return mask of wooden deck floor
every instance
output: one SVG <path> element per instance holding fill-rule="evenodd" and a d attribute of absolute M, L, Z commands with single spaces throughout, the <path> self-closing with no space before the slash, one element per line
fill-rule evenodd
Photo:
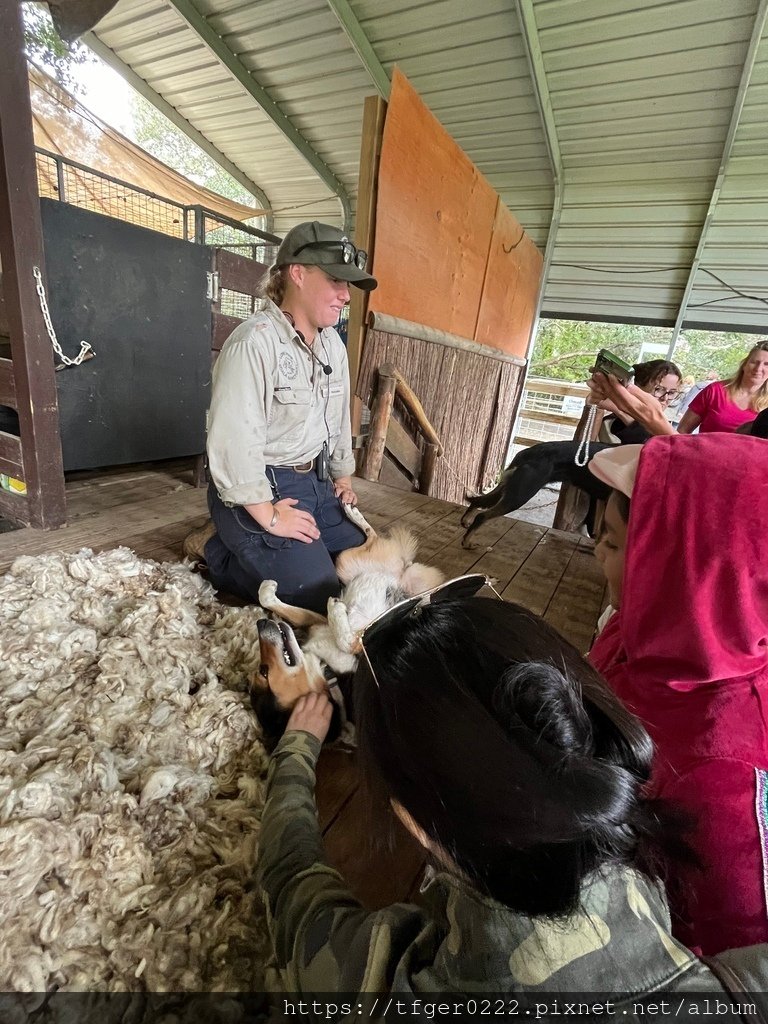
<path fill-rule="evenodd" d="M 477 570 L 495 578 L 502 597 L 520 603 L 543 616 L 581 651 L 588 650 L 603 603 L 604 582 L 588 539 L 510 518 L 495 519 L 478 533 L 479 547 L 469 552 L 461 547 L 460 506 L 360 480 L 355 483 L 363 512 L 378 531 L 396 523 L 409 526 L 419 539 L 419 560 L 438 566 L 450 577 Z M 68 526 L 53 532 L 24 529 L 0 535 L 0 573 L 5 573 L 15 557 L 88 547 L 100 551 L 125 544 L 147 559 L 179 560 L 182 537 L 207 519 L 205 491 L 192 486 L 191 463 L 181 461 L 70 475 L 67 484 Z M 365 905 L 374 908 L 415 895 L 424 862 L 419 847 L 395 824 L 393 846 L 371 849 L 365 802 L 354 755 L 340 750 L 325 750 L 321 759 L 318 776 L 318 804 L 328 855 Z"/>

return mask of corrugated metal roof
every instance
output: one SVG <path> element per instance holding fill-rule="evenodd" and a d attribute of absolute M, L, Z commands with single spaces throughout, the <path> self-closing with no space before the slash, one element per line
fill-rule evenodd
<path fill-rule="evenodd" d="M 543 306 L 545 314 L 675 323 L 713 193 L 755 21 L 766 0 L 549 0 L 533 0 L 533 11 L 563 167 L 563 205 Z M 548 237 L 554 192 L 546 138 L 515 4 L 508 0 L 350 0 L 350 7 L 379 61 L 389 73 L 396 62 L 443 124 L 475 162 L 543 250 Z M 96 35 L 266 193 L 274 209 L 277 233 L 308 217 L 340 223 L 339 200 L 193 30 L 169 0 L 122 0 L 96 28 Z M 287 116 L 355 202 L 363 99 L 376 90 L 327 0 L 193 0 L 197 10 Z M 731 288 L 768 300 L 768 174 L 768 40 L 762 39 L 734 143 L 690 293 L 687 321 L 745 329 L 768 329 L 768 304 L 737 296 Z"/>

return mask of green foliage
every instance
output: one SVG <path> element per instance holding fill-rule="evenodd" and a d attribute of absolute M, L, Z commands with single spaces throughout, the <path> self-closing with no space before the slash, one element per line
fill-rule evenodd
<path fill-rule="evenodd" d="M 634 362 L 656 358 L 665 358 L 672 332 L 670 328 L 550 319 L 542 319 L 531 360 L 531 375 L 571 381 L 586 381 L 598 350 L 605 347 L 627 361 Z M 693 376 L 695 380 L 705 379 L 708 371 L 715 371 L 719 377 L 726 378 L 735 371 L 741 359 L 757 340 L 755 335 L 689 330 L 680 334 L 673 359 L 685 374 Z"/>
<path fill-rule="evenodd" d="M 133 121 L 136 142 L 158 159 L 191 180 L 227 198 L 247 206 L 254 205 L 254 198 L 236 181 L 146 99 L 138 94 L 133 98 Z"/>
<path fill-rule="evenodd" d="M 75 76 L 75 68 L 94 59 L 86 47 L 79 42 L 69 45 L 62 41 L 55 28 L 46 4 L 25 2 L 22 6 L 26 54 L 36 63 L 41 66 L 63 86 L 71 91 L 81 91 Z"/>

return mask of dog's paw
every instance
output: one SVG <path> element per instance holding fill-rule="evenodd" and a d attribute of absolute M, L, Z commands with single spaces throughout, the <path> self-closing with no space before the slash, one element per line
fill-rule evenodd
<path fill-rule="evenodd" d="M 268 609 L 277 603 L 277 585 L 276 581 L 270 580 L 264 580 L 259 587 L 259 602 L 263 609 Z"/>
<path fill-rule="evenodd" d="M 349 504 L 344 504 L 343 509 L 348 519 L 361 529 L 365 533 L 366 537 L 375 536 L 375 532 L 371 526 L 364 517 L 357 506 Z"/>

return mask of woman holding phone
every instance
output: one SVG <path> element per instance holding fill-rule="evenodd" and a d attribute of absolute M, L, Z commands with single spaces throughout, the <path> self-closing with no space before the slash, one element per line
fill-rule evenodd
<path fill-rule="evenodd" d="M 743 359 L 733 377 L 723 381 L 715 381 L 696 397 L 680 422 L 677 433 L 689 434 L 698 428 L 701 433 L 716 432 L 733 432 L 754 421 L 760 412 L 768 408 L 768 338 L 756 343 Z M 675 430 L 664 414 L 664 406 L 635 384 L 623 385 L 614 374 L 607 374 L 597 366 L 589 383 L 595 404 L 603 406 L 605 402 L 626 416 L 638 422 L 652 435 L 673 434 Z"/>

